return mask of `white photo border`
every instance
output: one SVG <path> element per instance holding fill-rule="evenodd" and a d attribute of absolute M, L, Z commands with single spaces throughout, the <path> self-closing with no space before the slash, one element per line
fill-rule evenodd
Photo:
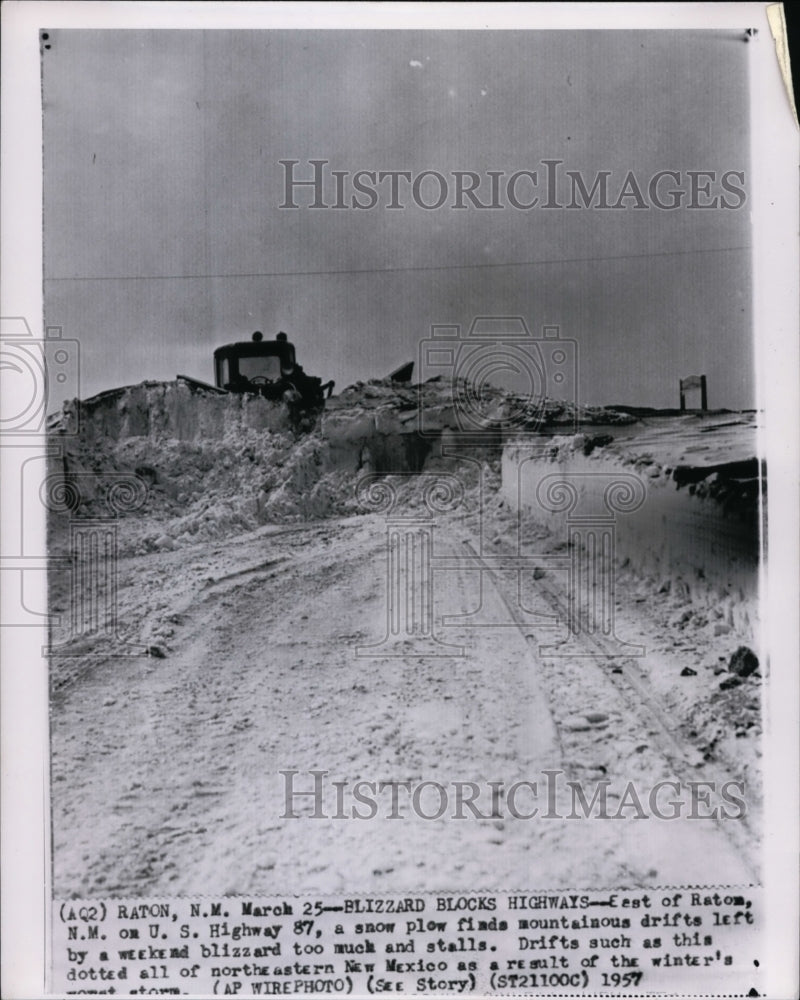
<path fill-rule="evenodd" d="M 451 29 L 662 28 L 758 27 L 766 36 L 762 45 L 751 46 L 752 206 L 754 225 L 754 316 L 759 404 L 767 414 L 763 445 L 769 480 L 768 565 L 765 578 L 766 642 L 770 663 L 765 732 L 766 809 L 764 831 L 767 910 L 765 963 L 770 997 L 793 995 L 797 965 L 798 917 L 798 648 L 798 525 L 800 460 L 798 386 L 800 368 L 798 290 L 798 136 L 769 35 L 765 4 L 445 4 L 20 2 L 3 5 L 2 70 L 2 317 L 24 317 L 34 337 L 42 337 L 42 189 L 39 30 L 51 28 L 447 28 Z M 0 632 L 2 676 L 3 995 L 20 998 L 42 996 L 46 985 L 46 920 L 50 892 L 47 669 L 41 654 L 44 630 L 6 627 Z M 20 483 L 2 476 L 2 511 L 14 511 Z M 45 606 L 44 583 L 29 595 L 33 606 Z M 4 545 L 20 529 L 3 516 Z M 4 473 L 13 467 L 2 453 Z M 37 525 L 44 550 L 44 523 Z M 33 455 L 42 441 L 28 445 Z"/>

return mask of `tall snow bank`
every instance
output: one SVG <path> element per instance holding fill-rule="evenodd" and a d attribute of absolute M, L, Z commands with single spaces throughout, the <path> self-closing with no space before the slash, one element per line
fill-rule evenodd
<path fill-rule="evenodd" d="M 330 400 L 320 417 L 306 420 L 302 430 L 293 421 L 285 405 L 247 394 L 223 394 L 178 380 L 170 383 L 149 382 L 103 393 L 91 399 L 66 403 L 61 417 L 50 426 L 51 440 L 60 446 L 51 471 L 80 483 L 81 514 L 90 514 L 101 505 L 103 482 L 117 473 L 137 476 L 149 489 L 144 511 L 149 528 L 142 528 L 137 549 L 168 548 L 248 529 L 267 522 L 318 518 L 357 511 L 355 487 L 362 475 L 416 472 L 442 464 L 442 443 L 456 450 L 466 427 L 454 401 L 460 385 L 438 379 L 415 387 L 384 380 L 356 384 Z M 589 422 L 623 423 L 633 418 L 596 409 L 578 411 L 568 404 L 545 400 L 535 407 L 502 390 L 487 386 L 481 394 L 481 417 L 485 432 L 483 448 L 471 449 L 477 457 L 498 456 L 510 422 L 522 416 L 532 426 L 574 424 L 577 415 Z"/>
<path fill-rule="evenodd" d="M 613 518 L 616 564 L 652 584 L 651 594 L 682 591 L 695 606 L 721 610 L 728 623 L 748 635 L 753 634 L 757 618 L 760 543 L 759 539 L 760 493 L 765 484 L 755 454 L 755 429 L 748 424 L 738 427 L 738 447 L 715 448 L 704 454 L 681 438 L 680 427 L 673 425 L 671 436 L 661 437 L 657 460 L 653 456 L 652 439 L 644 434 L 623 444 L 606 435 L 596 439 L 584 434 L 536 442 L 526 441 L 506 445 L 502 460 L 502 492 L 508 505 L 567 540 L 569 529 L 601 518 Z M 622 484 L 615 508 L 612 483 Z M 671 456 L 681 460 L 677 466 L 666 464 Z M 724 453 L 730 461 L 718 461 Z M 751 458 L 741 457 L 752 449 Z"/>

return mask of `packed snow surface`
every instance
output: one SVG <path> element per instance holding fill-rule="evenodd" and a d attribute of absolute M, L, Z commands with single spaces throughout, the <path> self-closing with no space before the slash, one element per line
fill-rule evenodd
<path fill-rule="evenodd" d="M 758 645 L 758 539 L 763 486 L 754 413 L 646 415 L 546 401 L 533 408 L 500 390 L 483 392 L 479 421 L 465 422 L 454 387 L 443 381 L 411 386 L 382 382 L 358 384 L 329 401 L 322 416 L 297 423 L 283 406 L 251 396 L 213 393 L 179 381 L 133 386 L 69 405 L 52 426 L 52 475 L 71 487 L 50 518 L 51 585 L 51 607 L 63 620 L 52 636 L 51 702 L 54 887 L 56 895 L 133 895 L 435 889 L 456 890 L 750 882 L 758 878 L 762 656 Z M 480 817 L 335 820 L 336 796 L 328 789 L 327 818 L 312 818 L 306 798 L 297 818 L 286 818 L 286 771 L 295 771 L 298 790 L 313 787 L 308 771 L 325 770 L 332 781 L 490 782 L 540 781 L 548 768 L 591 793 L 601 783 L 615 812 L 632 781 L 644 800 L 659 780 L 737 782 L 747 815 L 736 819 L 688 819 L 689 803 L 675 821 L 636 818 L 629 808 L 618 821 Z M 554 473 L 587 479 L 632 474 L 645 484 L 646 499 L 636 513 L 615 517 L 614 602 L 615 635 L 643 655 L 606 655 L 600 635 L 569 644 L 569 524 L 530 500 L 537 481 Z M 389 603 L 392 531 L 432 539 L 432 627 L 439 656 L 418 628 L 391 633 L 398 607 Z M 112 634 L 78 615 L 92 552 L 75 547 L 76 526 L 111 523 L 115 544 Z M 108 507 L 113 484 L 127 477 L 140 491 L 129 513 Z M 390 509 L 364 503 L 365 497 L 391 497 Z"/>

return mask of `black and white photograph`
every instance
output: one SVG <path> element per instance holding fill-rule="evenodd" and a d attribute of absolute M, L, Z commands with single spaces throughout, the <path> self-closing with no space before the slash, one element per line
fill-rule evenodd
<path fill-rule="evenodd" d="M 41 149 L 40 315 L 3 302 L 3 367 L 28 386 L 29 401 L 3 407 L 3 436 L 16 480 L 4 520 L 4 625 L 38 628 L 40 659 L 48 993 L 230 995 L 423 994 L 791 995 L 767 959 L 792 940 L 793 905 L 770 909 L 764 887 L 775 882 L 774 818 L 793 816 L 794 784 L 775 806 L 774 733 L 798 728 L 781 714 L 795 690 L 796 582 L 773 572 L 797 555 L 794 537 L 773 560 L 774 528 L 797 518 L 773 504 L 796 489 L 796 396 L 779 401 L 796 362 L 796 301 L 780 307 L 759 263 L 761 205 L 770 204 L 760 101 L 773 74 L 788 140 L 774 148 L 796 153 L 796 122 L 776 64 L 774 26 L 763 4 L 652 5 L 686 10 L 671 26 L 613 22 L 611 4 L 514 19 L 488 4 L 485 21 L 455 3 L 435 21 L 388 4 L 361 23 L 358 5 L 172 5 L 162 21 L 98 4 L 98 17 L 38 19 Z"/>

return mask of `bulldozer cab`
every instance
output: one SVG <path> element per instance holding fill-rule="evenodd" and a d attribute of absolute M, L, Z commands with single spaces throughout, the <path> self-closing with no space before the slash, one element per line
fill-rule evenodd
<path fill-rule="evenodd" d="M 275 340 L 264 341 L 261 333 L 257 331 L 249 342 L 240 342 L 219 347 L 214 353 L 215 383 L 217 388 L 233 392 L 255 393 L 272 400 L 284 399 L 295 412 L 320 409 L 324 406 L 325 392 L 329 395 L 334 385 L 332 381 L 323 385 L 320 378 L 307 375 L 296 361 L 295 350 L 284 332 L 279 333 Z"/>
<path fill-rule="evenodd" d="M 273 341 L 263 341 L 261 333 L 256 332 L 250 342 L 242 342 L 226 345 L 214 351 L 215 383 L 217 387 L 231 391 L 263 393 L 264 389 L 275 387 L 279 395 L 286 386 L 281 384 L 292 377 L 296 364 L 294 347 L 283 334 Z"/>

